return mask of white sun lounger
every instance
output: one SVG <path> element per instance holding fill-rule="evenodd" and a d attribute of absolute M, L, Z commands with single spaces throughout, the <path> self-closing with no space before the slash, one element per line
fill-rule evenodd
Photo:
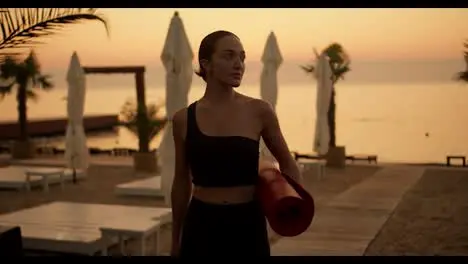
<path fill-rule="evenodd" d="M 161 187 L 161 176 L 154 176 L 149 178 L 138 180 L 133 181 L 117 185 L 114 190 L 115 194 L 119 195 L 134 196 L 138 196 L 161 197 L 165 197 Z"/>
<path fill-rule="evenodd" d="M 155 234 L 158 248 L 159 246 L 159 232 L 162 225 L 171 221 L 171 210 L 167 208 L 161 208 L 115 205 L 74 203 L 64 202 L 54 202 L 47 204 L 11 213 L 0 216 L 0 224 L 21 226 L 24 248 L 28 249 L 93 255 L 97 253 L 107 254 L 107 248 L 117 242 L 129 237 L 139 239 L 141 244 L 140 253 L 145 254 L 145 243 L 141 242 L 149 236 Z"/>
<path fill-rule="evenodd" d="M 23 244 L 23 248 L 27 249 L 66 253 L 72 253 L 86 255 L 94 255 L 99 252 L 102 255 L 107 255 L 107 249 L 111 246 L 117 243 L 116 239 L 107 242 L 108 237 L 103 238 L 98 230 L 94 228 L 87 228 L 70 226 L 60 227 L 37 223 L 24 223 L 0 221 L 0 223 L 18 226 L 21 228 Z"/>
<path fill-rule="evenodd" d="M 147 250 L 146 246 L 146 242 L 147 238 L 153 235 L 156 235 L 156 254 L 158 255 L 161 251 L 161 235 L 160 233 L 161 229 L 161 225 L 165 222 L 155 219 L 133 219 L 130 226 L 126 221 L 122 221 L 121 219 L 116 219 L 113 221 L 106 222 L 105 226 L 100 228 L 101 233 L 103 238 L 110 239 L 118 238 L 119 245 L 120 251 L 123 255 L 126 255 L 125 251 L 125 246 L 124 241 L 128 238 L 134 238 L 138 240 L 139 244 L 139 256 L 145 256 Z"/>
<path fill-rule="evenodd" d="M 324 163 L 319 161 L 297 161 L 297 164 L 301 172 L 302 173 L 306 171 L 312 172 L 312 174 L 316 176 L 318 180 L 322 180 L 325 176 L 326 172 Z"/>
<path fill-rule="evenodd" d="M 24 189 L 29 190 L 33 187 L 42 186 L 44 191 L 47 192 L 51 184 L 56 184 L 60 183 L 63 188 L 65 181 L 72 180 L 73 171 L 69 169 L 54 167 L 39 167 L 33 166 L 29 167 L 19 166 L 10 166 L 8 167 L 0 168 L 0 188 L 15 189 L 19 190 Z M 86 177 L 86 173 L 83 171 L 77 171 L 77 179 L 82 179 Z"/>

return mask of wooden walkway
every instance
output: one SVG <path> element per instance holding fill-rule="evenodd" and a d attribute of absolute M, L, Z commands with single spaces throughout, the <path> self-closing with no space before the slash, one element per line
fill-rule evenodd
<path fill-rule="evenodd" d="M 363 255 L 368 245 L 374 238 L 398 204 L 402 197 L 412 185 L 416 183 L 424 173 L 424 168 L 411 166 L 389 166 L 378 171 L 373 176 L 338 195 L 323 206 L 318 208 L 313 222 L 310 228 L 300 236 L 289 238 L 282 238 L 272 246 L 272 256 L 297 256 L 344 255 L 359 256 Z"/>

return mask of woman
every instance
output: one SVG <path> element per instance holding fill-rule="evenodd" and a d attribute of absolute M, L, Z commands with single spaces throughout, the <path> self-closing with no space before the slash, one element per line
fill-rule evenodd
<path fill-rule="evenodd" d="M 259 154 L 259 140 L 262 136 L 268 148 L 277 160 L 282 171 L 294 178 L 299 179 L 299 171 L 295 162 L 290 153 L 279 126 L 277 117 L 270 104 L 264 101 L 246 96 L 234 91 L 241 83 L 245 68 L 245 52 L 239 38 L 231 32 L 217 31 L 208 35 L 202 40 L 199 50 L 199 57 L 200 70 L 197 74 L 206 82 L 206 89 L 202 98 L 176 113 L 173 118 L 173 133 L 176 157 L 175 174 L 171 195 L 173 216 L 172 245 L 172 255 L 188 256 L 231 255 L 270 256 L 270 251 L 265 218 L 255 198 L 255 187 L 258 176 Z"/>

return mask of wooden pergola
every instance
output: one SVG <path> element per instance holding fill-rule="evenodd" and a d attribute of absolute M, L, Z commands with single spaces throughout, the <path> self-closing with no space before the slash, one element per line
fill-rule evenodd
<path fill-rule="evenodd" d="M 82 67 L 85 74 L 134 74 L 135 78 L 136 89 L 137 105 L 137 121 L 139 144 L 139 152 L 145 153 L 149 152 L 149 139 L 148 120 L 146 103 L 145 88 L 145 66 L 100 66 L 98 67 Z"/>

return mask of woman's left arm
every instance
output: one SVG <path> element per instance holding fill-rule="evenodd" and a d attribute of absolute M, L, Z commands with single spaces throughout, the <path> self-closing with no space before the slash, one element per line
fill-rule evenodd
<path fill-rule="evenodd" d="M 281 172 L 291 177 L 297 181 L 302 183 L 302 178 L 297 164 L 292 156 L 282 133 L 277 116 L 272 106 L 267 102 L 262 100 L 258 100 L 259 104 L 260 115 L 262 122 L 262 126 L 261 135 L 266 145 L 278 162 Z"/>

